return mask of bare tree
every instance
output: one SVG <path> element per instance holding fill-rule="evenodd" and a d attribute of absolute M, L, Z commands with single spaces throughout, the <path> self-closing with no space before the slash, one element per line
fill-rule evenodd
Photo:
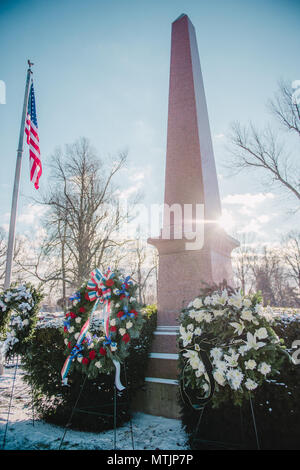
<path fill-rule="evenodd" d="M 234 250 L 233 257 L 233 265 L 234 275 L 238 283 L 242 290 L 245 294 L 252 291 L 253 286 L 255 281 L 253 274 L 253 263 L 254 257 L 256 253 L 253 247 L 253 239 L 246 234 L 242 234 L 242 236 L 238 237 L 240 242 L 240 246 Z"/>
<path fill-rule="evenodd" d="M 6 266 L 7 244 L 7 240 L 4 231 L 0 228 L 0 283 L 4 285 L 5 272 Z M 16 281 L 20 274 L 16 263 L 20 256 L 22 252 L 23 246 L 23 240 L 17 235 L 14 248 L 13 261 L 14 259 L 12 277 L 13 281 Z"/>
<path fill-rule="evenodd" d="M 120 210 L 113 179 L 126 162 L 127 154 L 122 152 L 113 160 L 106 164 L 100 160 L 86 138 L 81 138 L 73 144 L 65 146 L 65 150 L 57 149 L 52 157 L 50 189 L 40 202 L 48 207 L 44 222 L 47 234 L 36 258 L 33 263 L 26 263 L 22 267 L 42 281 L 47 282 L 62 282 L 62 297 L 65 302 L 67 286 L 76 288 L 86 280 L 91 270 L 96 266 L 101 267 L 106 261 L 107 252 L 111 252 L 128 241 L 118 239 L 117 232 L 129 217 Z M 43 271 L 43 266 L 46 261 L 48 267 L 46 275 Z"/>
<path fill-rule="evenodd" d="M 282 189 L 289 195 L 297 198 L 299 204 L 300 196 L 300 174 L 299 167 L 293 161 L 289 152 L 287 142 L 279 138 L 279 134 L 276 129 L 272 130 L 269 124 L 264 130 L 259 130 L 251 123 L 247 126 L 242 126 L 239 122 L 234 122 L 231 128 L 231 133 L 229 137 L 231 144 L 231 149 L 232 158 L 228 166 L 233 170 L 238 172 L 245 169 L 257 169 L 262 170 L 268 182 L 275 185 L 278 189 Z M 300 138 L 300 107 L 293 99 L 293 95 L 292 88 L 281 81 L 279 85 L 279 90 L 274 100 L 269 102 L 269 107 L 272 113 L 280 123 L 283 130 L 287 130 L 291 133 Z"/>
<path fill-rule="evenodd" d="M 292 279 L 300 295 L 300 231 L 291 231 L 288 235 L 283 238 L 282 243 L 282 257 L 287 267 L 289 277 Z"/>
<path fill-rule="evenodd" d="M 137 282 L 138 288 L 138 299 L 140 304 L 145 304 L 148 296 L 151 300 L 156 298 L 156 280 L 153 284 L 153 275 L 155 275 L 155 281 L 156 279 L 156 274 L 158 266 L 157 252 L 150 247 L 143 239 L 137 238 L 134 244 L 133 253 L 134 259 L 133 268 L 133 276 Z M 149 287 L 152 291 L 152 296 L 148 291 Z"/>
<path fill-rule="evenodd" d="M 271 306 L 288 307 L 294 307 L 299 305 L 299 297 L 292 282 L 284 261 L 282 255 L 282 248 L 272 248 L 264 246 L 261 251 L 257 251 L 252 263 L 253 274 L 255 278 L 255 289 L 262 292 L 265 304 L 270 304 Z"/>

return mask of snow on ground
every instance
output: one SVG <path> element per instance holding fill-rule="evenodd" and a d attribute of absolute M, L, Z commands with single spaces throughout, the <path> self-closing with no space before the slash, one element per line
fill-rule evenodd
<path fill-rule="evenodd" d="M 23 371 L 18 367 L 16 377 L 12 403 L 4 450 L 58 450 L 64 432 L 63 428 L 55 425 L 49 424 L 41 420 L 33 420 L 30 397 L 30 388 L 22 381 Z M 134 443 L 135 449 L 148 450 L 179 450 L 188 449 L 186 435 L 181 426 L 181 421 L 154 416 L 141 413 L 135 413 L 132 419 Z M 96 434 L 87 432 L 68 430 L 61 449 L 79 450 L 84 449 L 98 450 L 100 449 L 113 450 L 114 432 L 111 430 Z M 7 418 L 13 379 L 16 367 L 9 368 L 5 367 L 4 375 L 0 376 L 0 448 L 2 448 Z M 122 450 L 132 450 L 130 427 L 129 422 L 117 429 L 116 448 Z"/>

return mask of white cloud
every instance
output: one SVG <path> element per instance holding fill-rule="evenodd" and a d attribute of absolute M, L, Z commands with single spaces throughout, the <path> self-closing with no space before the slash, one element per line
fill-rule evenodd
<path fill-rule="evenodd" d="M 237 205 L 241 205 L 245 207 L 243 208 L 252 208 L 252 209 L 263 202 L 274 199 L 276 195 L 270 192 L 268 193 L 256 193 L 252 194 L 250 193 L 238 194 L 234 194 L 226 196 L 221 200 L 224 204 Z"/>
<path fill-rule="evenodd" d="M 123 190 L 117 190 L 115 191 L 115 195 L 120 199 L 127 199 L 134 194 L 139 190 L 140 190 L 143 185 L 141 181 L 140 181 L 135 184 L 130 186 L 127 188 Z"/>
<path fill-rule="evenodd" d="M 236 232 L 241 233 L 248 233 L 250 232 L 263 235 L 264 233 L 261 229 L 261 223 L 257 220 L 259 219 L 251 219 L 250 222 L 243 227 L 242 227 Z"/>
<path fill-rule="evenodd" d="M 17 218 L 17 222 L 22 224 L 31 225 L 39 225 L 40 220 L 47 210 L 47 207 L 38 204 L 34 204 L 30 203 L 25 207 L 23 211 Z"/>
<path fill-rule="evenodd" d="M 132 181 L 139 181 L 144 179 L 145 177 L 145 172 L 143 171 L 136 171 L 135 173 L 129 176 L 129 179 Z"/>
<path fill-rule="evenodd" d="M 222 215 L 218 222 L 225 231 L 229 233 L 233 230 L 236 224 L 236 221 L 231 211 L 225 208 L 222 211 Z"/>

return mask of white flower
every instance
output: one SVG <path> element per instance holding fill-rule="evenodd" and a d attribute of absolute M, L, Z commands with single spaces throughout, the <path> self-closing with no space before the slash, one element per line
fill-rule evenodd
<path fill-rule="evenodd" d="M 68 331 L 70 332 L 68 333 L 73 333 L 74 331 L 74 327 L 72 327 L 74 326 L 70 327 Z"/>
<path fill-rule="evenodd" d="M 205 305 L 210 305 L 212 302 L 212 298 L 210 296 L 206 296 L 208 297 L 205 297 L 204 302 Z"/>
<path fill-rule="evenodd" d="M 189 350 L 185 353 L 183 353 L 183 356 L 188 358 L 188 361 L 191 366 L 193 369 L 197 369 L 200 367 L 201 363 L 197 352 L 193 350 Z"/>
<path fill-rule="evenodd" d="M 115 326 L 116 324 L 116 319 L 112 319 L 111 321 L 110 319 L 110 324 L 111 326 Z"/>
<path fill-rule="evenodd" d="M 122 336 L 126 334 L 126 329 L 122 328 L 120 328 L 119 331 L 120 335 Z"/>
<path fill-rule="evenodd" d="M 218 360 L 221 359 L 223 352 L 222 354 L 222 350 L 223 349 L 219 348 L 216 347 L 211 349 L 210 354 L 213 358 L 214 360 Z"/>
<path fill-rule="evenodd" d="M 116 306 L 114 307 L 119 308 L 120 306 L 120 304 L 118 303 L 114 305 Z"/>
<path fill-rule="evenodd" d="M 243 345 L 239 347 L 238 351 L 242 357 L 243 356 L 244 356 L 245 353 L 248 349 L 246 345 Z"/>
<path fill-rule="evenodd" d="M 231 369 L 226 373 L 226 377 L 230 383 L 231 388 L 235 389 L 233 390 L 237 390 L 239 389 L 244 376 L 240 370 L 236 369 Z"/>
<path fill-rule="evenodd" d="M 249 378 L 248 378 L 246 382 L 245 383 L 246 388 L 249 390 L 253 390 L 259 385 L 256 382 Z"/>
<path fill-rule="evenodd" d="M 251 334 L 249 331 L 247 334 L 247 340 L 246 344 L 247 350 L 253 349 L 257 350 L 265 345 L 265 343 L 263 342 L 257 342 L 256 340 L 256 336 Z"/>
<path fill-rule="evenodd" d="M 23 311 L 26 310 L 30 311 L 32 308 L 30 304 L 26 302 L 22 302 L 24 303 L 19 304 L 19 308 Z"/>
<path fill-rule="evenodd" d="M 256 331 L 255 333 L 258 339 L 264 339 L 268 337 L 268 333 L 265 327 L 262 327 L 257 330 Z"/>
<path fill-rule="evenodd" d="M 68 339 L 66 338 L 65 337 L 64 342 L 67 346 L 68 342 Z"/>
<path fill-rule="evenodd" d="M 77 324 L 81 323 L 81 318 L 80 317 L 76 317 L 75 321 Z"/>
<path fill-rule="evenodd" d="M 211 322 L 213 318 L 211 314 L 210 313 L 206 313 L 204 316 L 204 320 L 208 323 L 209 323 Z"/>
<path fill-rule="evenodd" d="M 132 303 L 136 301 L 136 298 L 134 297 L 130 297 L 129 302 L 130 302 Z"/>
<path fill-rule="evenodd" d="M 218 370 L 216 370 L 213 374 L 214 378 L 219 385 L 224 386 L 225 384 L 225 378 L 223 374 Z"/>
<path fill-rule="evenodd" d="M 240 292 L 238 292 L 230 296 L 228 300 L 228 304 L 233 306 L 239 309 L 242 307 L 243 301 L 242 297 Z"/>
<path fill-rule="evenodd" d="M 95 365 L 99 370 L 102 366 L 102 365 L 100 361 L 97 361 L 95 364 Z"/>
<path fill-rule="evenodd" d="M 200 346 L 197 344 L 195 344 L 195 349 L 196 351 L 200 351 Z"/>
<path fill-rule="evenodd" d="M 224 358 L 230 367 L 237 367 L 238 363 L 239 354 L 232 353 L 232 355 L 231 356 L 224 354 Z"/>
<path fill-rule="evenodd" d="M 220 305 L 224 306 L 226 303 L 228 299 L 228 294 L 226 289 L 224 289 L 221 294 L 222 295 L 217 294 L 217 295 L 212 296 L 212 304 L 217 305 L 219 304 Z"/>
<path fill-rule="evenodd" d="M 189 302 L 189 304 L 187 306 L 188 310 L 190 307 L 191 309 L 193 305 L 193 301 Z"/>
<path fill-rule="evenodd" d="M 194 317 L 197 322 L 200 323 L 203 321 L 206 314 L 204 311 L 199 311 L 198 313 L 197 311 Z"/>
<path fill-rule="evenodd" d="M 255 309 L 254 307 L 255 313 L 257 313 L 258 315 L 262 315 L 263 313 L 263 308 L 262 304 L 258 303 L 260 304 L 256 304 Z"/>
<path fill-rule="evenodd" d="M 200 327 L 196 327 L 194 331 L 194 335 L 200 336 L 202 333 L 202 331 Z"/>
<path fill-rule="evenodd" d="M 228 367 L 228 363 L 227 363 L 224 361 L 216 360 L 218 361 L 214 361 L 215 366 L 217 371 L 218 371 L 223 374 L 227 371 Z"/>
<path fill-rule="evenodd" d="M 230 323 L 231 326 L 235 329 L 234 333 L 238 333 L 236 334 L 241 335 L 244 329 L 244 324 L 241 320 L 241 323 L 235 322 Z"/>
<path fill-rule="evenodd" d="M 24 319 L 23 321 L 23 325 L 25 326 L 29 325 L 29 320 L 28 319 Z"/>
<path fill-rule="evenodd" d="M 129 320 L 126 324 L 126 328 L 129 329 L 133 326 L 133 323 L 130 321 Z"/>
<path fill-rule="evenodd" d="M 254 370 L 257 364 L 255 360 L 251 359 L 247 361 L 245 361 L 245 365 L 246 369 Z"/>
<path fill-rule="evenodd" d="M 253 315 L 251 311 L 246 309 L 245 309 L 242 311 L 241 318 L 248 321 L 252 321 L 255 320 Z"/>
<path fill-rule="evenodd" d="M 201 299 L 200 298 L 196 298 L 193 302 L 193 304 L 192 304 L 194 308 L 199 309 L 201 308 L 203 304 Z"/>
<path fill-rule="evenodd" d="M 246 297 L 243 301 L 243 306 L 247 308 L 250 308 L 252 304 L 252 303 L 251 299 L 247 298 Z"/>
<path fill-rule="evenodd" d="M 270 373 L 271 371 L 271 366 L 268 364 L 264 362 L 263 362 L 258 366 L 258 370 L 261 374 L 266 375 Z"/>
<path fill-rule="evenodd" d="M 224 315 L 225 311 L 226 313 L 226 308 L 225 310 L 223 309 L 214 309 L 213 312 L 214 316 L 217 317 Z"/>
<path fill-rule="evenodd" d="M 187 326 L 187 330 L 192 331 L 194 330 L 194 325 L 192 324 L 188 324 Z"/>
<path fill-rule="evenodd" d="M 181 324 L 180 326 L 180 332 L 181 338 L 183 342 L 183 346 L 185 347 L 192 342 L 193 332 L 190 331 L 186 331 L 184 327 Z"/>
<path fill-rule="evenodd" d="M 196 313 L 197 312 L 193 309 L 189 311 L 188 314 L 190 318 L 195 319 Z"/>
<path fill-rule="evenodd" d="M 77 340 L 80 334 L 78 331 L 74 336 L 75 339 Z"/>

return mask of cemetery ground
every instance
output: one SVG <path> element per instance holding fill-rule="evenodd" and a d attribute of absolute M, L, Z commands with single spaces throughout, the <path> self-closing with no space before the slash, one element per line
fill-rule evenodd
<path fill-rule="evenodd" d="M 64 431 L 63 427 L 49 424 L 35 417 L 31 405 L 31 393 L 30 388 L 22 379 L 23 373 L 22 369 L 18 368 L 16 378 L 9 421 L 5 443 L 5 450 L 58 450 Z M 188 449 L 187 438 L 179 420 L 171 419 L 139 413 L 134 413 L 132 419 L 134 446 L 136 450 L 181 450 Z M 61 450 L 113 450 L 114 434 L 113 429 L 99 433 L 83 432 L 69 429 L 64 439 Z M 2 446 L 6 425 L 15 367 L 5 367 L 4 373 L 0 378 L 0 437 Z M 132 450 L 130 426 L 128 422 L 116 429 L 117 435 L 116 446 L 118 450 Z"/>

